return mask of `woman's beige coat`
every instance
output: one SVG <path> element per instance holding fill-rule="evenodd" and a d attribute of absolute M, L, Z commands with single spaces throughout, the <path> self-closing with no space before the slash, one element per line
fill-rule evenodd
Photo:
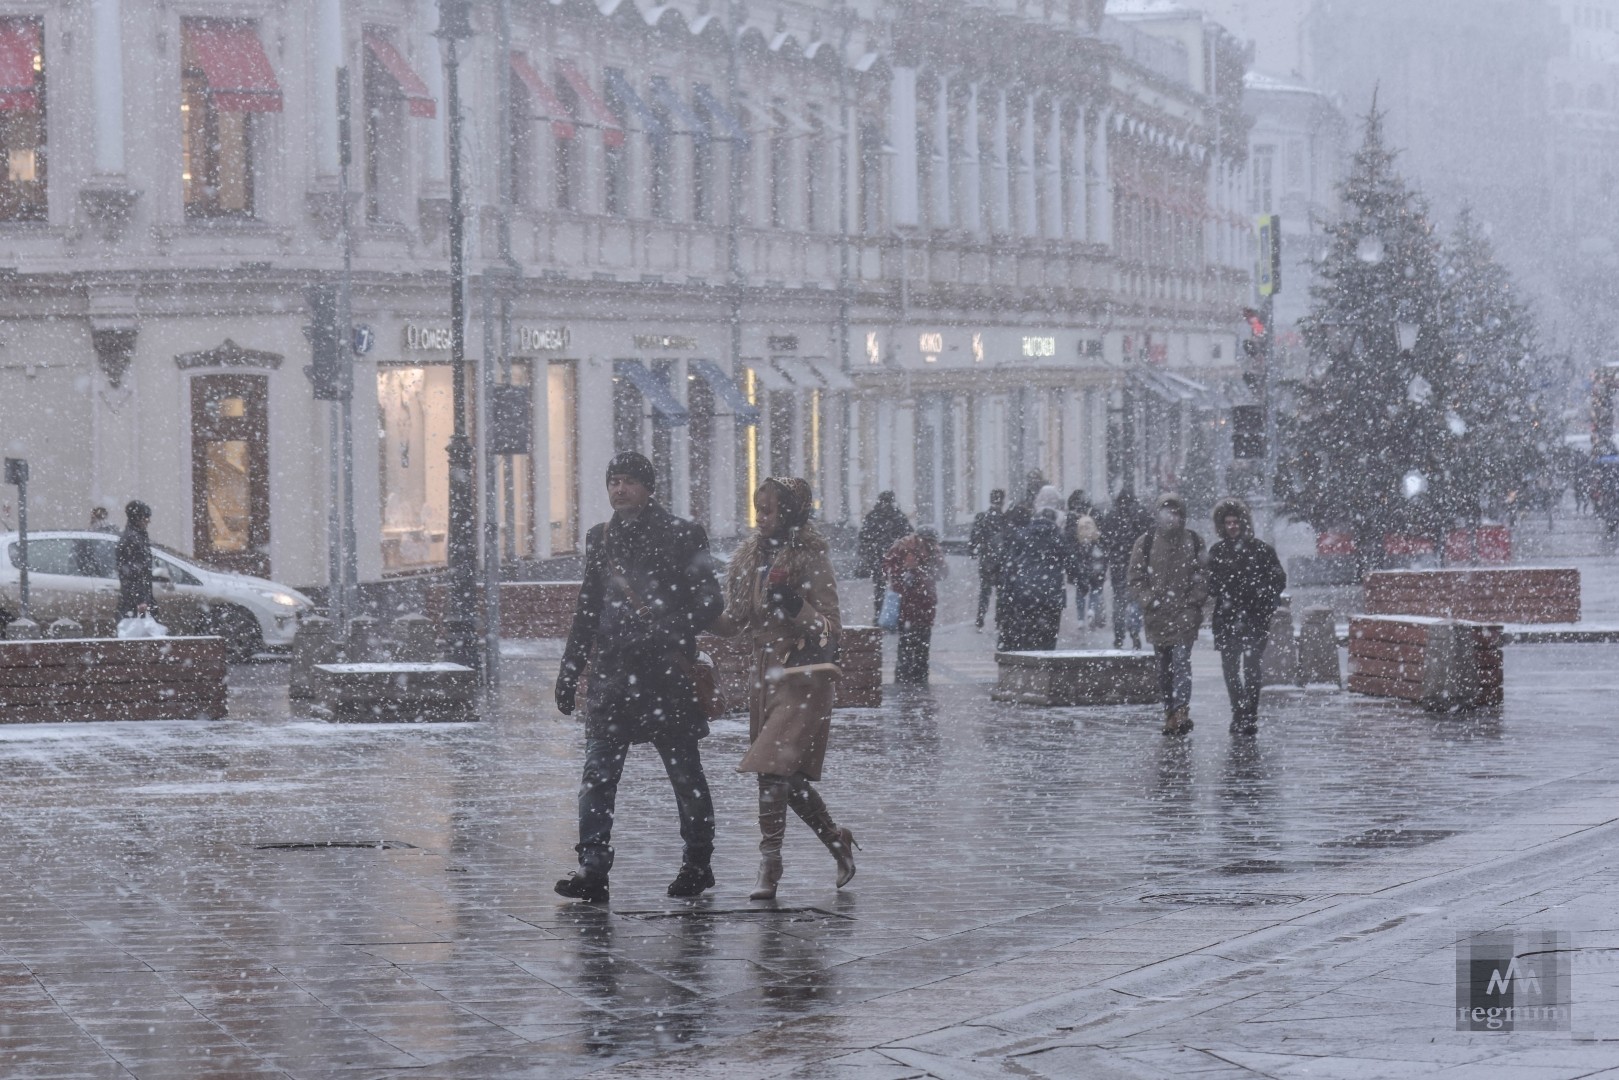
<path fill-rule="evenodd" d="M 752 648 L 752 676 L 750 682 L 750 746 L 737 771 L 785 775 L 801 773 L 811 780 L 819 780 L 827 747 L 837 670 L 828 664 L 819 669 L 784 669 L 785 659 L 804 641 L 835 640 L 841 628 L 835 578 L 824 541 L 811 529 L 800 530 L 797 541 L 778 551 L 774 560 L 787 566 L 790 582 L 805 600 L 797 615 L 790 618 L 766 608 L 760 572 L 765 542 L 754 536 L 743 543 L 733 556 L 727 582 L 727 608 L 709 631 L 725 636 L 745 634 Z"/>

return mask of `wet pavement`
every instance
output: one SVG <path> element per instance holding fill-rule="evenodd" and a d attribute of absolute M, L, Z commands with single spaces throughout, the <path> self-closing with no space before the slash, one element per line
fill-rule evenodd
<path fill-rule="evenodd" d="M 838 716 L 822 793 L 863 845 L 853 884 L 836 891 L 831 858 L 799 823 L 790 824 L 780 901 L 750 905 L 755 841 L 751 780 L 732 771 L 747 741 L 744 720 L 723 720 L 704 746 L 719 815 L 718 888 L 694 903 L 663 895 L 679 859 L 673 802 L 655 753 L 633 753 L 621 791 L 612 903 L 605 908 L 562 903 L 550 885 L 571 867 L 580 728 L 549 705 L 554 643 L 513 648 L 499 705 L 482 724 L 332 726 L 287 708 L 284 665 L 236 667 L 229 722 L 0 726 L 0 1077 L 849 1077 L 1464 1076 L 1619 1077 L 1619 739 L 1619 653 L 1610 645 L 1509 648 L 1505 705 L 1497 712 L 1458 718 L 1330 691 L 1267 690 L 1260 736 L 1231 738 L 1215 656 L 1204 641 L 1194 656 L 1193 733 L 1166 741 L 1154 708 L 1040 709 L 988 701 L 991 638 L 973 633 L 959 574 L 936 643 L 935 686 Z M 1494 927 L 1571 931 L 1576 948 L 1570 1033 L 1476 1033 L 1455 1031 L 1455 939 Z M 1619 565 L 1585 559 L 1588 619 L 1619 598 Z M 1087 640 L 1067 624 L 1064 645 Z"/>

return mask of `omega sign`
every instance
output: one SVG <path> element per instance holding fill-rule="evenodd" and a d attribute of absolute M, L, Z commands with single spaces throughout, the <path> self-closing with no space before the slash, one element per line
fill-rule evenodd
<path fill-rule="evenodd" d="M 1030 358 L 1044 358 L 1056 356 L 1056 339 L 1051 336 L 1023 336 L 1022 341 L 1022 356 Z"/>
<path fill-rule="evenodd" d="M 559 351 L 568 348 L 570 341 L 568 327 L 541 327 L 521 326 L 518 331 L 518 347 L 521 352 Z"/>
<path fill-rule="evenodd" d="M 415 351 L 446 351 L 451 349 L 451 331 L 448 325 L 423 326 L 408 322 L 404 328 L 404 349 Z"/>

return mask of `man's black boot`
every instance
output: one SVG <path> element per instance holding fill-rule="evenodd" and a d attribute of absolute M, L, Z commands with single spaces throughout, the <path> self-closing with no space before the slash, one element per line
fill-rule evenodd
<path fill-rule="evenodd" d="M 609 898 L 608 879 L 604 876 L 597 876 L 576 872 L 556 882 L 553 891 L 562 896 L 591 903 L 606 903 Z"/>
<path fill-rule="evenodd" d="M 681 898 L 695 897 L 715 885 L 715 879 L 711 868 L 708 864 L 700 865 L 687 862 L 683 864 L 675 879 L 668 885 L 667 896 Z"/>

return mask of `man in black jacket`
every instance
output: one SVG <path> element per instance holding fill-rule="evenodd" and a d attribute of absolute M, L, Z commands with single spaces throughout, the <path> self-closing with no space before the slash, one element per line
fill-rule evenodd
<path fill-rule="evenodd" d="M 1133 648 L 1140 650 L 1143 619 L 1140 605 L 1130 594 L 1127 582 L 1129 565 L 1134 545 L 1141 536 L 1153 528 L 1153 517 L 1137 500 L 1132 490 L 1127 487 L 1120 491 L 1100 524 L 1101 541 L 1112 586 L 1112 618 L 1114 649 L 1122 648 L 1125 632 L 1129 632 Z"/>
<path fill-rule="evenodd" d="M 875 504 L 863 520 L 857 539 L 857 576 L 874 578 L 874 606 L 873 625 L 879 621 L 886 587 L 881 568 L 883 557 L 894 543 L 912 532 L 912 526 L 897 505 L 895 493 L 890 490 L 879 493 Z"/>
<path fill-rule="evenodd" d="M 152 516 L 151 508 L 142 501 L 134 500 L 126 504 L 126 526 L 116 547 L 116 565 L 120 588 L 119 619 L 150 613 L 153 603 L 152 572 L 153 558 L 147 529 Z"/>
<path fill-rule="evenodd" d="M 1005 554 L 1004 548 L 1011 530 L 1005 509 L 1005 491 L 997 488 L 989 493 L 989 508 L 975 516 L 969 539 L 969 554 L 978 562 L 979 588 L 975 626 L 979 631 L 983 629 L 992 592 L 999 585 Z"/>
<path fill-rule="evenodd" d="M 1222 499 L 1213 510 L 1213 521 L 1221 539 L 1211 548 L 1208 559 L 1209 595 L 1213 603 L 1213 640 L 1221 655 L 1223 672 L 1232 708 L 1231 734 L 1248 735 L 1257 733 L 1263 654 L 1268 642 L 1269 626 L 1288 581 L 1275 549 L 1255 536 L 1249 507 L 1238 498 Z"/>
<path fill-rule="evenodd" d="M 581 673 L 590 668 L 585 705 L 586 749 L 579 799 L 579 872 L 557 882 L 558 894 L 592 902 L 606 902 L 613 850 L 610 842 L 617 788 L 630 745 L 650 741 L 661 755 L 676 798 L 684 847 L 682 868 L 668 889 L 669 896 L 694 897 L 715 884 L 710 864 L 715 830 L 713 806 L 700 758 L 699 742 L 710 730 L 691 676 L 697 637 L 723 610 L 723 596 L 715 575 L 705 532 L 699 525 L 676 517 L 652 500 L 656 477 L 651 462 L 638 452 L 615 455 L 607 470 L 607 487 L 614 514 L 610 521 L 592 527 L 587 534 L 584 579 L 556 687 L 556 704 L 563 714 L 573 713 Z"/>

